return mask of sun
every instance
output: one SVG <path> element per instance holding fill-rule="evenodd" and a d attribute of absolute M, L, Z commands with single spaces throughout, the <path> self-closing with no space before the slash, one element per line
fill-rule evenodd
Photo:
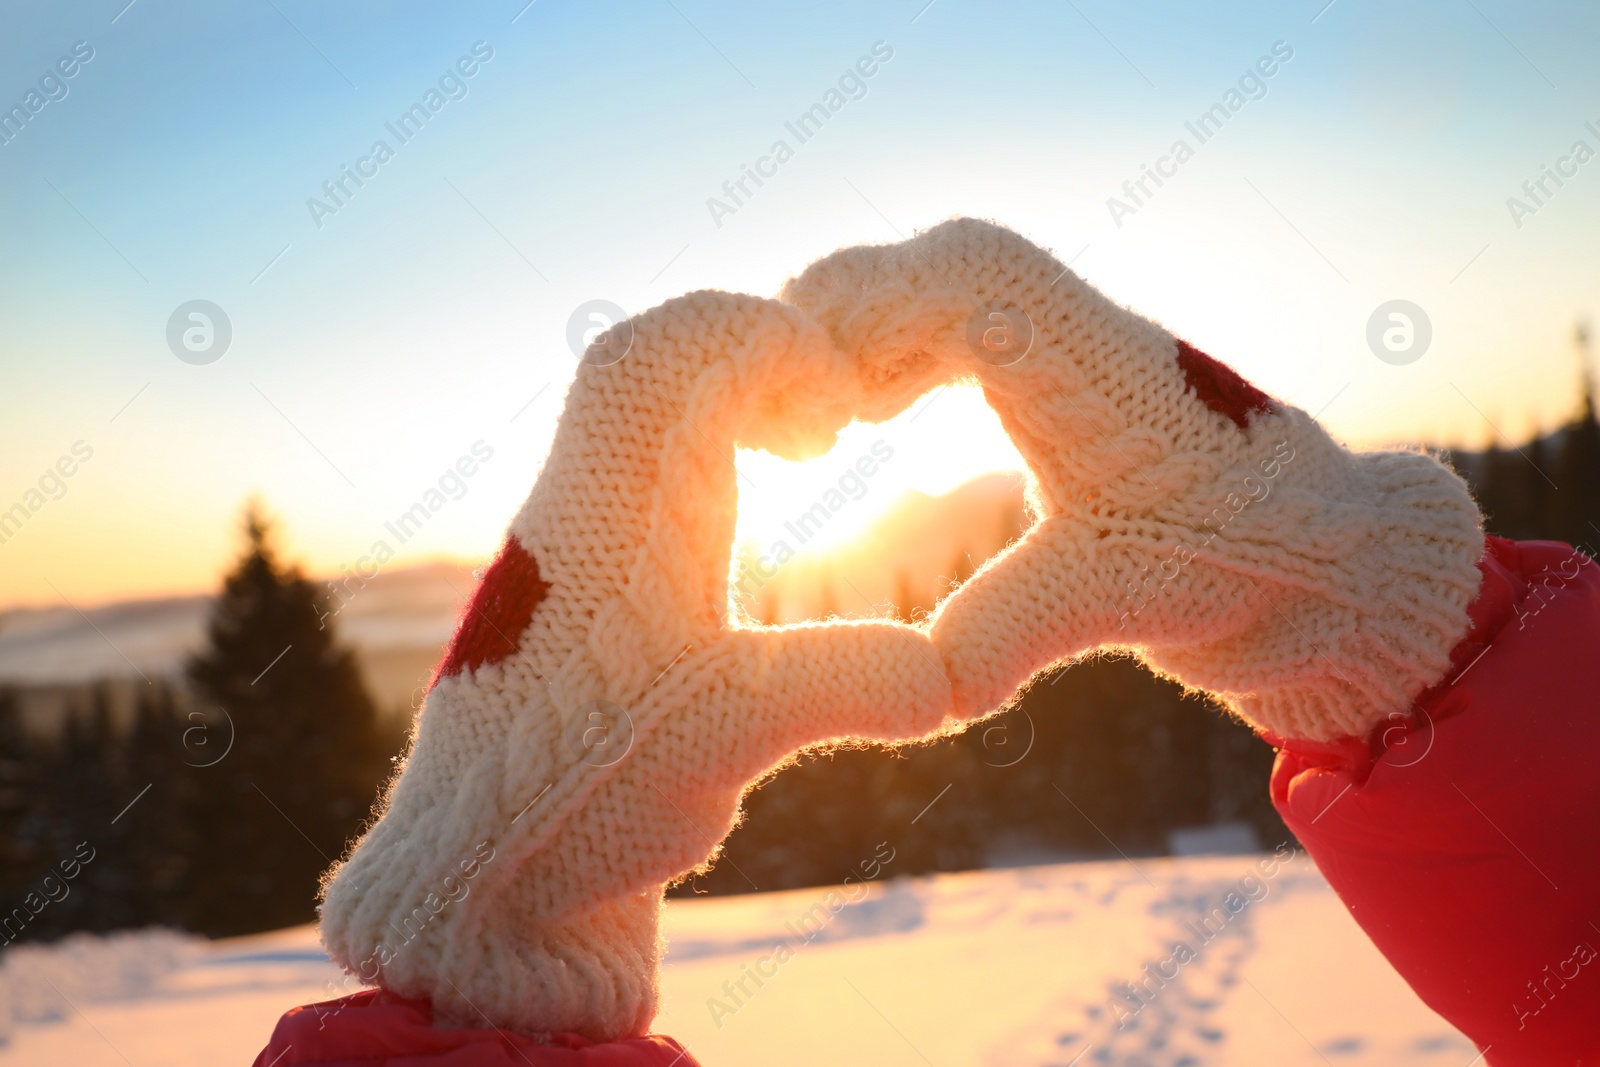
<path fill-rule="evenodd" d="M 791 462 L 761 451 L 741 450 L 736 457 L 739 493 L 736 540 L 742 550 L 760 557 L 782 543 L 794 555 L 825 554 L 849 544 L 887 514 L 908 492 L 941 495 L 989 471 L 1023 471 L 1024 463 L 976 386 L 947 386 L 923 397 L 901 414 L 881 424 L 852 423 L 842 431 L 833 450 L 809 461 Z"/>

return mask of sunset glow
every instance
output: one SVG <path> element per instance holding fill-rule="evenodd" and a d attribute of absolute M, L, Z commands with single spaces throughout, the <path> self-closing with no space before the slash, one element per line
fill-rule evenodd
<path fill-rule="evenodd" d="M 760 556 L 781 542 L 798 554 L 826 551 L 846 544 L 889 511 L 908 491 L 940 496 L 976 476 L 993 471 L 1023 470 L 1022 458 L 1005 435 L 999 421 L 975 386 L 952 386 L 923 397 L 901 414 L 881 424 L 853 423 L 840 433 L 838 443 L 825 455 L 802 462 L 788 462 L 765 452 L 741 451 L 737 457 L 740 497 L 737 536 L 741 548 Z"/>
<path fill-rule="evenodd" d="M 268 7 L 227 9 L 200 26 L 176 10 L 138 5 L 94 36 L 75 8 L 30 8 L 5 42 L 11 69 L 42 72 L 80 38 L 96 55 L 5 150 L 4 259 L 0 509 L 24 505 L 28 526 L 0 545 L 0 604 L 79 604 L 210 590 L 236 550 L 238 510 L 254 494 L 282 519 L 285 552 L 315 575 L 355 565 L 475 442 L 495 457 L 394 556 L 393 566 L 489 556 L 539 473 L 576 364 L 566 336 L 574 310 L 600 297 L 634 314 L 696 289 L 772 294 L 810 261 L 846 244 L 899 240 L 957 213 L 993 219 L 1029 236 L 1116 302 L 1137 309 L 1358 445 L 1416 441 L 1502 448 L 1562 422 L 1575 407 L 1574 323 L 1599 316 L 1600 261 L 1587 250 L 1600 208 L 1588 166 L 1532 215 L 1506 205 L 1586 133 L 1593 66 L 1561 15 L 1501 27 L 1566 90 L 1559 95 L 1469 7 L 1436 17 L 1396 8 L 1301 19 L 1269 6 L 1200 14 L 1178 5 L 1158 22 L 1113 6 L 1089 16 L 1110 39 L 1141 43 L 1121 57 L 1072 8 L 1028 3 L 1017 10 L 1033 32 L 1000 56 L 972 53 L 985 8 L 900 17 L 858 5 L 768 39 L 768 14 L 642 6 L 621 20 L 535 7 L 491 32 L 472 8 L 421 9 L 377 26 L 359 9 L 327 14 L 315 36 L 349 83 Z M 828 492 L 881 433 L 894 453 L 802 548 L 840 545 L 910 488 L 929 493 L 1017 460 L 980 404 L 946 390 L 919 416 L 847 431 L 837 451 L 807 465 L 742 455 L 740 539 L 768 545 Z M 1376 359 L 1365 336 L 1374 309 L 1402 298 L 1431 317 L 1432 347 L 1403 367 Z M 1281 38 L 1295 53 L 1225 128 L 1200 142 L 1185 128 Z M 213 363 L 177 359 L 165 331 L 176 308 L 209 300 L 231 320 L 230 345 Z M 397 138 L 386 127 L 463 55 L 470 70 L 423 133 Z M 786 128 L 864 55 L 870 70 L 826 128 L 799 138 Z M 650 94 L 595 81 L 592 57 L 550 42 L 604 36 L 623 69 L 653 71 Z M 757 89 L 713 53 L 679 14 L 739 31 L 712 37 Z M 80 442 L 94 453 L 60 489 L 46 475 Z M 529 115 L 526 102 L 578 85 L 566 108 Z M 1178 138 L 1196 150 L 1175 173 L 1161 160 Z M 1427 39 L 1441 45 L 1396 59 L 1394 42 Z M 780 138 L 795 152 L 778 167 L 762 162 Z M 373 176 L 374 138 L 397 150 Z M 330 199 L 347 165 L 368 175 Z M 175 76 L 141 80 L 132 56 Z M 627 166 L 594 146 L 633 145 Z M 999 78 L 1008 86 L 1004 109 L 985 102 Z M 187 55 L 231 56 L 191 70 Z M 1148 166 L 1169 174 L 1141 187 Z"/>

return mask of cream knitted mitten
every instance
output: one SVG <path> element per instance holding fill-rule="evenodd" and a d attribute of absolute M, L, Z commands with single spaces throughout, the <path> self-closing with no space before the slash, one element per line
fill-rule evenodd
<path fill-rule="evenodd" d="M 951 707 L 950 687 L 926 633 L 888 621 L 759 628 L 730 622 L 728 584 L 736 508 L 735 442 L 798 457 L 822 451 L 852 415 L 884 419 L 931 385 L 928 378 L 850 359 L 794 307 L 752 297 L 703 291 L 671 301 L 598 338 L 578 371 L 546 465 L 473 600 L 419 716 L 413 748 L 379 820 L 325 882 L 321 937 L 332 957 L 355 975 L 407 996 L 429 998 L 444 1025 L 502 1026 L 530 1034 L 571 1030 L 601 1041 L 645 1033 L 656 1011 L 659 913 L 664 885 L 707 862 L 736 821 L 739 798 L 751 783 L 802 747 L 841 738 L 912 739 L 941 730 Z"/>
<path fill-rule="evenodd" d="M 975 376 L 1031 469 L 1036 523 L 1018 543 L 984 567 L 939 608 L 931 630 L 956 690 L 958 715 L 982 714 L 1002 704 L 1030 675 L 1065 658 L 1108 646 L 1131 649 L 1158 670 L 1216 695 L 1249 722 L 1284 737 L 1324 740 L 1363 734 L 1440 678 L 1466 625 L 1482 544 L 1478 512 L 1460 478 L 1425 454 L 1397 451 L 1353 453 L 1340 446 L 1305 412 L 1270 398 L 1158 325 L 1106 299 L 1045 252 L 1007 229 L 963 218 L 944 223 L 900 245 L 851 247 L 820 260 L 786 286 L 782 298 L 809 311 L 845 350 L 885 367 L 946 366 L 945 377 Z"/>

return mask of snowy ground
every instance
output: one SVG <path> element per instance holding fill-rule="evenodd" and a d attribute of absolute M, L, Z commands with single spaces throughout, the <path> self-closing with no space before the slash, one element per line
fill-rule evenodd
<path fill-rule="evenodd" d="M 1090 1065 L 1466 1066 L 1476 1058 L 1472 1045 L 1420 1003 L 1377 954 L 1303 855 L 1264 878 L 1256 856 L 1047 865 L 913 879 L 880 880 L 850 905 L 817 889 L 670 904 L 664 1008 L 655 1028 L 683 1040 L 706 1067 L 785 1067 L 823 1063 L 914 1067 Z M 284 1007 L 328 997 L 325 985 L 334 974 L 309 927 L 216 943 L 134 937 L 11 952 L 0 975 L 0 1019 L 9 1018 L 10 1043 L 0 1048 L 0 1066 L 71 1064 L 75 1067 L 214 1067 L 249 1064 Z M 1142 979 L 1145 1003 L 1111 997 Z M 1195 952 L 1192 959 L 1173 952 L 1179 940 Z"/>

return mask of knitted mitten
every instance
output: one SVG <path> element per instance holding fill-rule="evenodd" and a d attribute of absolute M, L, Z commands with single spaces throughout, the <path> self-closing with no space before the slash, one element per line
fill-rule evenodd
<path fill-rule="evenodd" d="M 930 385 L 914 376 L 863 370 L 792 306 L 750 297 L 703 291 L 667 303 L 596 339 L 576 376 L 547 463 L 464 616 L 418 718 L 413 748 L 377 822 L 327 880 L 321 912 L 323 943 L 345 969 L 404 996 L 428 998 L 447 1025 L 504 1027 L 528 1033 L 572 1031 L 600 1041 L 644 1033 L 656 1011 L 659 913 L 664 885 L 707 862 L 736 821 L 739 798 L 751 783 L 802 747 L 840 738 L 910 739 L 939 730 L 950 708 L 950 689 L 926 633 L 888 621 L 756 628 L 730 622 L 728 584 L 736 505 L 735 442 L 799 457 L 824 450 L 852 415 L 882 419 Z"/>
<path fill-rule="evenodd" d="M 1353 453 L 1340 446 L 1306 413 L 1261 393 L 1222 365 L 1152 322 L 1106 299 L 1044 251 L 999 226 L 966 219 L 944 223 L 903 244 L 845 249 L 821 260 L 787 285 L 782 298 L 808 310 L 845 350 L 900 368 L 943 362 L 949 376 L 974 375 L 1031 469 L 1035 526 L 940 606 L 932 631 L 954 685 L 959 715 L 981 714 L 1003 703 L 1034 671 L 1101 646 L 1131 649 L 1160 671 L 1215 694 L 1249 722 L 1285 738 L 1324 740 L 1363 734 L 1439 679 L 1468 623 L 1466 608 L 1479 583 L 1480 517 L 1461 480 L 1426 454 L 1400 451 Z"/>

